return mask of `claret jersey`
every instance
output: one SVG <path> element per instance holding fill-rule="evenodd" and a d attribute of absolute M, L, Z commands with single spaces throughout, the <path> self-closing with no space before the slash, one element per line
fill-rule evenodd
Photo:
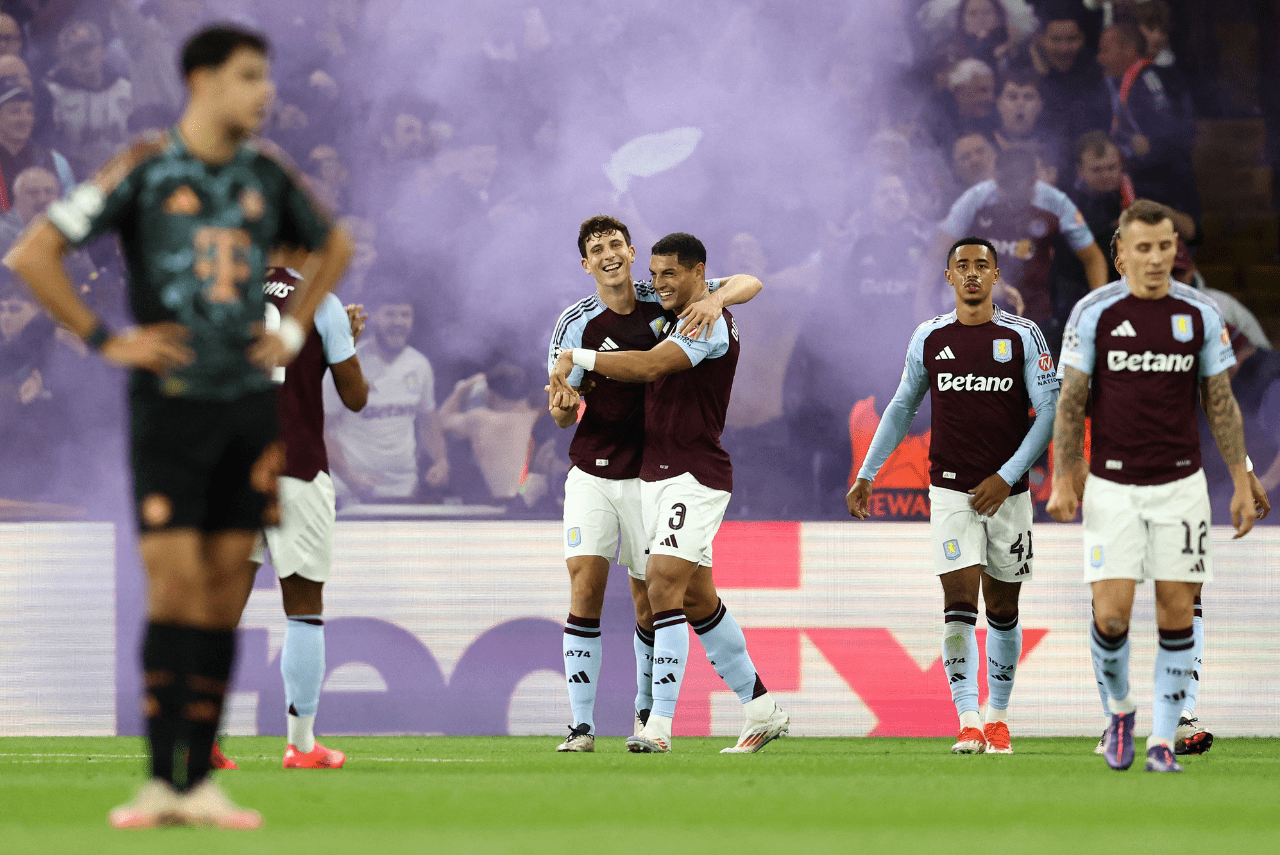
<path fill-rule="evenodd" d="M 189 153 L 177 130 L 150 133 L 115 157 L 93 178 L 48 207 L 46 217 L 76 247 L 108 231 L 118 231 L 128 269 L 128 288 L 132 313 L 139 324 L 173 320 L 190 329 L 195 361 L 163 377 L 137 369 L 130 378 L 133 388 L 179 397 L 226 400 L 270 388 L 271 379 L 249 361 L 246 352 L 264 315 L 263 285 L 267 256 L 274 245 L 291 244 L 317 250 L 326 241 L 332 222 L 303 190 L 291 167 L 264 142 L 246 141 L 227 164 L 209 164 Z"/>
<path fill-rule="evenodd" d="M 1122 279 L 1089 294 L 1075 305 L 1064 334 L 1061 368 L 1074 368 L 1091 377 L 1092 415 L 1090 474 L 1118 483 L 1140 485 L 1162 484 L 1189 476 L 1201 468 L 1197 407 L 1199 380 L 1222 372 L 1236 363 L 1221 313 L 1210 297 L 1179 283 L 1172 283 L 1168 295 L 1156 301 L 1134 297 Z"/>
<path fill-rule="evenodd" d="M 902 380 L 880 423 L 858 477 L 872 481 L 894 448 L 901 442 L 926 393 L 931 394 L 930 483 L 937 487 L 966 493 L 996 472 L 1012 487 L 1011 494 L 1028 490 L 1026 472 L 1049 444 L 1059 383 L 1048 347 L 1036 323 L 996 308 L 991 321 L 978 325 L 961 324 L 954 311 L 919 325 L 910 342 Z M 1034 428 L 1028 411 L 1033 407 L 1037 416 Z"/>
<path fill-rule="evenodd" d="M 272 379 L 278 384 L 277 399 L 281 436 L 285 445 L 285 468 L 281 474 L 305 481 L 312 481 L 320 471 L 328 472 L 328 459 L 324 439 L 323 380 L 330 366 L 344 362 L 357 354 L 348 317 L 339 299 L 333 294 L 327 294 L 315 313 L 314 325 L 297 356 L 288 367 L 276 368 Z M 265 313 L 267 329 L 277 329 L 292 293 L 301 281 L 297 273 L 287 268 L 270 268 L 263 289 L 267 302 Z"/>
<path fill-rule="evenodd" d="M 587 406 L 570 446 L 570 459 L 581 471 L 603 478 L 618 480 L 639 477 L 645 433 L 645 385 L 617 381 L 592 372 L 594 387 L 587 395 Z M 585 348 L 602 352 L 625 351 L 646 351 L 652 348 L 675 320 L 674 315 L 664 312 L 651 282 L 637 282 L 635 286 L 637 300 L 635 309 L 627 315 L 615 314 L 595 293 L 572 305 L 561 314 L 554 331 L 549 348 L 548 371 L 553 370 L 562 350 Z M 576 388 L 583 383 L 584 371 L 576 366 L 567 380 Z M 722 280 L 708 280 L 709 290 L 717 290 Z"/>

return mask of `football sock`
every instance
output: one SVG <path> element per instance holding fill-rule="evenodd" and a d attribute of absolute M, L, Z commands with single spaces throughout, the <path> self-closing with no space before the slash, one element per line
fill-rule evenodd
<path fill-rule="evenodd" d="M 635 702 L 635 709 L 637 713 L 652 709 L 653 704 L 652 687 L 652 660 L 654 653 L 654 633 L 637 624 L 633 638 L 633 645 L 635 656 L 637 691 Z"/>
<path fill-rule="evenodd" d="M 183 699 L 183 684 L 180 673 L 183 633 L 182 627 L 149 622 L 146 628 L 142 650 L 145 691 L 144 712 L 146 716 L 151 755 L 151 775 L 173 784 L 174 780 L 175 754 Z"/>
<path fill-rule="evenodd" d="M 1179 718 L 1186 695 L 1187 682 L 1190 678 L 1194 663 L 1192 626 L 1182 629 L 1175 630 L 1159 629 L 1159 643 L 1155 663 L 1154 692 L 1154 704 L 1152 726 L 1152 740 L 1173 743 Z M 1155 743 L 1149 740 L 1148 747 Z"/>
<path fill-rule="evenodd" d="M 1100 665 L 1100 661 L 1098 657 L 1091 656 L 1091 660 L 1094 670 L 1096 683 L 1099 694 L 1104 717 L 1109 723 L 1109 718 L 1111 714 L 1108 702 L 1108 695 L 1105 680 Z M 1091 626 L 1096 623 L 1096 614 L 1091 608 Z"/>
<path fill-rule="evenodd" d="M 595 733 L 593 715 L 602 657 L 602 643 L 599 618 L 584 618 L 570 614 L 565 625 L 562 644 L 569 697 L 575 726 L 586 724 L 591 734 Z"/>
<path fill-rule="evenodd" d="M 720 600 L 711 616 L 696 624 L 691 624 L 701 643 L 711 664 L 730 689 L 736 693 L 742 703 L 746 704 L 757 696 L 755 692 L 759 679 L 747 649 L 745 636 L 740 626 Z"/>
<path fill-rule="evenodd" d="M 1017 613 L 1010 619 L 1003 620 L 994 617 L 989 610 L 986 615 L 988 626 L 986 641 L 986 651 L 988 670 L 989 708 L 1001 711 L 1007 710 L 1018 663 L 1021 655 L 1023 634 Z"/>
<path fill-rule="evenodd" d="M 1106 636 L 1098 628 L 1096 622 L 1091 622 L 1090 647 L 1095 673 L 1107 692 L 1109 714 L 1126 714 L 1133 711 L 1134 706 L 1129 696 L 1129 664 L 1130 648 L 1128 630 L 1116 636 Z"/>
<path fill-rule="evenodd" d="M 977 609 L 973 604 L 959 603 L 945 610 L 944 617 L 943 650 L 944 666 L 957 712 L 962 716 L 962 726 L 974 726 L 963 723 L 972 719 L 980 722 L 978 715 L 978 690 L 977 675 L 979 663 L 976 634 Z M 972 717 L 964 717 L 964 713 L 972 713 Z"/>
<path fill-rule="evenodd" d="M 235 652 L 235 630 L 187 627 L 185 631 L 188 641 L 186 647 L 187 665 L 185 681 L 186 697 L 182 712 L 189 735 L 188 742 L 187 773 L 182 788 L 189 790 L 204 780 L 209 772 L 211 750 L 216 737 Z"/>
<path fill-rule="evenodd" d="M 654 634 L 655 638 L 652 686 L 653 707 L 650 720 L 652 724 L 654 716 L 670 719 L 674 717 L 680 687 L 685 671 L 689 648 L 689 641 L 686 617 L 681 609 L 673 609 L 656 613 L 654 617 Z"/>
<path fill-rule="evenodd" d="M 325 674 L 325 646 L 324 625 L 322 615 L 291 615 L 287 617 L 285 637 L 281 655 L 281 668 L 288 712 L 287 725 L 289 742 L 304 754 L 314 750 L 313 722 L 318 711 L 321 688 Z"/>
<path fill-rule="evenodd" d="M 1194 643 L 1193 648 L 1193 666 L 1191 676 L 1186 689 L 1186 698 L 1183 705 L 1182 715 L 1188 718 L 1193 718 L 1197 701 L 1199 684 L 1203 666 L 1202 661 L 1204 645 L 1204 634 L 1201 597 L 1196 596 L 1194 602 L 1194 613 L 1192 625 Z"/>

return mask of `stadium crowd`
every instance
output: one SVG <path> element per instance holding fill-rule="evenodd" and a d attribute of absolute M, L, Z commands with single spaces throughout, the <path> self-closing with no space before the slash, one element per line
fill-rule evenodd
<path fill-rule="evenodd" d="M 340 505 L 394 502 L 497 507 L 510 516 L 558 517 L 571 431 L 559 431 L 546 413 L 544 354 L 559 309 L 590 291 L 573 242 L 579 221 L 602 211 L 624 219 L 645 265 L 653 238 L 675 229 L 698 233 L 711 251 L 710 275 L 750 273 L 765 281 L 765 293 L 735 314 L 744 338 L 737 391 L 724 438 L 740 473 L 730 518 L 843 518 L 843 496 L 898 380 L 902 348 L 917 323 L 943 310 L 942 253 L 954 238 L 978 233 L 1000 250 L 1004 306 L 1035 320 L 1054 343 L 1075 300 L 1116 276 L 1109 246 L 1119 213 L 1136 197 L 1152 198 L 1178 211 L 1180 279 L 1208 288 L 1197 261 L 1222 234 L 1206 227 L 1206 200 L 1225 191 L 1197 185 L 1197 119 L 1265 119 L 1271 180 L 1280 172 L 1280 7 L 1274 0 L 868 0 L 840 3 L 766 4 L 711 0 L 694 9 L 656 1 L 566 4 L 302 0 L 4 0 L 0 8 L 0 250 L 73 183 L 91 177 L 132 134 L 173 124 L 184 94 L 174 57 L 184 35 L 207 19 L 245 20 L 272 35 L 278 92 L 265 135 L 291 155 L 312 188 L 356 238 L 357 254 L 339 298 L 366 307 L 370 329 L 358 352 L 374 387 L 365 411 L 331 416 L 329 439 Z M 0 437 L 0 513 L 32 517 L 89 512 L 118 493 L 123 473 L 103 464 L 124 440 L 122 378 L 49 321 L 7 270 L 0 284 Z M 1263 324 L 1231 293 L 1214 293 L 1236 334 L 1237 386 L 1251 454 L 1268 490 L 1280 486 L 1280 363 Z M 125 324 L 122 258 L 112 238 L 68 259 L 78 286 L 102 317 Z M 923 443 L 907 444 L 886 483 L 900 494 L 881 514 L 911 519 L 928 484 Z M 1237 24 L 1256 34 L 1254 71 L 1232 73 Z M 1273 209 L 1264 213 L 1261 264 L 1276 264 L 1275 189 L 1267 188 Z M 1210 470 L 1218 519 L 1231 481 Z"/>

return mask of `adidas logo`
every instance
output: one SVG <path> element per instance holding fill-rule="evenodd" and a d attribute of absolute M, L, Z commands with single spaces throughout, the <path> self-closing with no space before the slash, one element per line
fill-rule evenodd
<path fill-rule="evenodd" d="M 1110 333 L 1112 337 L 1134 337 L 1137 335 L 1135 330 L 1130 321 L 1126 319 Z"/>
<path fill-rule="evenodd" d="M 674 548 L 679 548 L 674 533 L 662 541 L 660 545 L 667 547 Z"/>
<path fill-rule="evenodd" d="M 581 671 L 569 678 L 570 683 L 588 684 L 591 682 L 588 676 L 584 671 Z"/>
<path fill-rule="evenodd" d="M 619 345 L 609 337 L 606 337 L 599 347 L 597 352 L 602 352 L 619 350 Z"/>
<path fill-rule="evenodd" d="M 950 360 L 956 358 L 954 354 L 949 346 L 945 346 L 935 357 L 936 360 Z"/>
<path fill-rule="evenodd" d="M 962 673 L 955 673 L 950 678 L 950 682 L 954 683 L 962 681 L 966 679 L 966 675 Z"/>
<path fill-rule="evenodd" d="M 998 681 L 1006 682 L 1010 682 L 1013 680 L 1010 676 L 1002 674 L 991 674 L 989 678 Z"/>
<path fill-rule="evenodd" d="M 1028 564 L 1024 564 L 1014 575 L 1017 576 L 1028 575 L 1030 572 Z"/>
<path fill-rule="evenodd" d="M 673 673 L 669 673 L 667 675 L 657 682 L 660 684 L 669 684 L 677 682 L 677 679 Z"/>

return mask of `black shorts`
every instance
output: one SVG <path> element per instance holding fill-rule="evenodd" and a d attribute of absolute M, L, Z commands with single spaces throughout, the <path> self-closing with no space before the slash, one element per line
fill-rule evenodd
<path fill-rule="evenodd" d="M 277 442 L 278 424 L 275 390 L 252 393 L 228 402 L 165 397 L 155 393 L 133 390 L 130 395 L 131 415 L 131 458 L 138 525 L 142 533 L 178 528 L 195 528 L 204 532 L 260 529 L 275 510 L 275 486 L 283 455 Z"/>

